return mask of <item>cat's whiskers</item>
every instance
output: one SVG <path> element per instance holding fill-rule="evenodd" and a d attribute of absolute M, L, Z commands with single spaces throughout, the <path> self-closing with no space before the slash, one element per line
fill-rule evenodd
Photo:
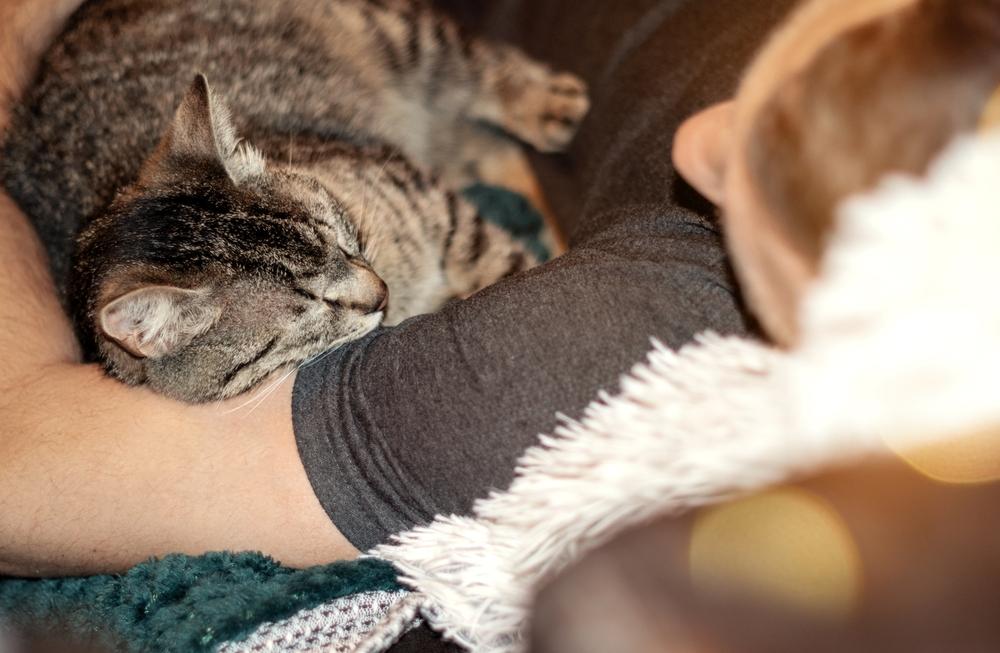
<path fill-rule="evenodd" d="M 365 252 L 366 257 L 370 259 L 375 257 L 378 252 L 377 248 L 382 239 L 376 237 L 375 229 L 381 230 L 382 226 L 377 222 L 369 220 L 368 209 L 368 199 L 369 191 L 377 185 L 381 180 L 387 166 L 393 159 L 396 153 L 390 153 L 377 172 L 374 179 L 365 173 L 363 179 L 368 182 L 365 187 L 363 198 L 361 214 L 361 223 L 369 232 L 368 237 L 365 242 L 371 248 Z"/>
<path fill-rule="evenodd" d="M 277 389 L 289 376 L 297 371 L 302 365 L 297 366 L 293 366 L 279 378 L 262 390 L 252 393 L 251 397 L 246 401 L 238 406 L 223 412 L 225 416 L 241 410 L 256 402 L 246 413 L 244 417 L 249 415 L 277 390 Z"/>
<path fill-rule="evenodd" d="M 249 416 L 252 412 L 258 408 L 271 396 L 276 392 L 278 388 L 285 380 L 299 369 L 299 366 L 294 366 L 290 369 L 278 379 L 264 392 L 256 404 L 249 409 L 244 416 Z"/>
<path fill-rule="evenodd" d="M 363 180 L 368 182 L 364 187 L 361 215 L 363 224 L 367 224 L 367 217 L 368 199 L 370 190 L 380 181 L 381 177 L 384 172 L 386 167 L 392 158 L 392 155 L 389 156 L 379 169 L 374 181 L 366 174 L 363 175 Z"/>
<path fill-rule="evenodd" d="M 297 369 L 300 369 L 314 365 L 330 355 L 339 349 L 341 345 L 338 345 L 312 357 L 301 363 Z"/>
<path fill-rule="evenodd" d="M 266 401 L 290 375 L 306 367 L 319 362 L 323 359 L 336 351 L 339 347 L 339 345 L 308 358 L 300 363 L 291 367 L 287 372 L 266 388 L 253 393 L 247 401 L 240 405 L 223 413 L 228 414 L 241 410 L 255 401 L 257 402 L 247 411 L 245 416 L 250 414 Z"/>

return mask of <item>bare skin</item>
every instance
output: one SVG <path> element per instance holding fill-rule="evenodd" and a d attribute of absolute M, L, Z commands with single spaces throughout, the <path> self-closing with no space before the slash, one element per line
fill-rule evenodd
<path fill-rule="evenodd" d="M 282 380 L 259 406 L 243 397 L 228 403 L 205 406 L 184 405 L 108 379 L 94 366 L 81 364 L 74 334 L 58 303 L 42 250 L 26 219 L 7 196 L 0 193 L 0 351 L 5 352 L 0 381 L 0 574 L 34 576 L 120 571 L 151 556 L 177 552 L 197 554 L 212 550 L 261 550 L 292 566 L 307 566 L 355 556 L 357 552 L 330 522 L 314 495 L 301 464 L 293 435 L 290 411 L 293 376 Z M 0 127 L 6 127 L 8 100 L 19 95 L 39 54 L 80 0 L 15 0 L 0 8 L 0 23 L 8 33 L 0 36 L 0 90 L 4 99 Z"/>
<path fill-rule="evenodd" d="M 917 0 L 813 0 L 802 7 L 789 23 L 776 33 L 747 74 L 736 98 L 709 108 L 690 118 L 675 134 L 673 156 L 676 167 L 689 183 L 721 209 L 724 219 L 727 244 L 751 307 L 771 337 L 779 344 L 793 346 L 797 338 L 797 308 L 812 279 L 810 267 L 775 229 L 749 178 L 745 149 L 757 113 L 771 95 L 783 82 L 808 65 L 815 55 L 837 36 L 854 27 L 913 4 Z"/>

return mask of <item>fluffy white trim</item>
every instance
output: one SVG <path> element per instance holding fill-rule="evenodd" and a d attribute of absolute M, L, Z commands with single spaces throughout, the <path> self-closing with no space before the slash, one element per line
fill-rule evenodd
<path fill-rule="evenodd" d="M 915 439 L 1000 423 L 1000 404 L 996 390 L 1000 367 L 1000 303 L 995 300 L 1000 276 L 1000 131 L 987 136 L 960 139 L 935 162 L 925 180 L 897 176 L 888 179 L 877 192 L 845 203 L 821 280 L 809 295 L 802 315 L 806 339 L 794 358 L 797 423 L 828 434 L 904 433 Z"/>
<path fill-rule="evenodd" d="M 1000 227 L 996 173 L 1000 168 L 1000 138 L 993 136 L 957 143 L 923 180 L 894 178 L 868 197 L 847 203 L 823 275 L 804 307 L 804 340 L 800 350 L 784 354 L 757 343 L 706 335 L 678 354 L 656 345 L 648 360 L 624 379 L 618 396 L 601 395 L 578 423 L 570 420 L 523 455 L 512 487 L 475 504 L 475 518 L 439 517 L 430 526 L 405 533 L 372 552 L 397 564 L 405 581 L 424 596 L 425 615 L 435 628 L 473 650 L 491 653 L 520 651 L 534 589 L 574 559 L 629 526 L 654 515 L 673 514 L 786 480 L 808 471 L 887 451 L 879 434 L 912 434 L 913 438 L 937 437 L 1000 421 L 1000 397 L 994 391 L 1000 363 L 1000 306 L 991 295 L 1000 277 Z"/>

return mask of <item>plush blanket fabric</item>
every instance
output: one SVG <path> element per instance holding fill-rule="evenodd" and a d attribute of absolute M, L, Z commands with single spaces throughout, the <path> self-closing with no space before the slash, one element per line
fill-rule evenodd
<path fill-rule="evenodd" d="M 86 636 L 113 650 L 191 653 L 214 650 L 224 642 L 241 639 L 265 622 L 276 622 L 310 608 L 361 592 L 399 592 L 392 566 L 376 560 L 341 563 L 299 571 L 284 568 L 270 558 L 257 554 L 214 553 L 199 557 L 177 555 L 139 565 L 120 576 L 102 575 L 80 578 L 33 580 L 5 580 L 0 583 L 0 614 L 25 629 L 64 632 L 66 639 L 74 643 Z"/>

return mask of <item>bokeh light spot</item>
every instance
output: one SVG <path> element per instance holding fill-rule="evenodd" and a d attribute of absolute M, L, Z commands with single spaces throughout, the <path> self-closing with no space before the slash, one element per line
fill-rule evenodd
<path fill-rule="evenodd" d="M 839 619 L 850 615 L 861 599 L 862 575 L 860 559 L 852 536 L 838 513 L 825 500 L 804 491 L 785 489 L 767 493 L 714 508 L 699 515 L 692 532 L 689 551 L 690 573 L 695 590 L 708 595 L 737 596 L 774 603 L 816 616 Z"/>

